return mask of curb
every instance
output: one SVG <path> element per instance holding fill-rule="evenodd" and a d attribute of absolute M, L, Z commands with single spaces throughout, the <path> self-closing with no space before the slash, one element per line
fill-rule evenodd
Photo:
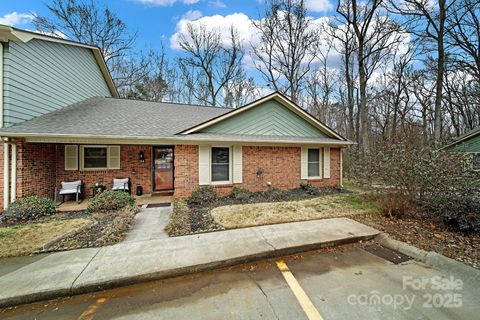
<path fill-rule="evenodd" d="M 480 280 L 480 270 L 474 268 L 452 259 L 433 251 L 426 251 L 415 247 L 406 243 L 393 239 L 385 232 L 374 237 L 374 240 L 381 245 L 389 249 L 394 250 L 411 257 L 416 260 L 424 263 L 430 266 L 441 270 L 460 275 L 465 279 Z"/>
<path fill-rule="evenodd" d="M 207 263 L 183 267 L 151 273 L 142 274 L 104 281 L 89 285 L 77 286 L 73 283 L 69 288 L 58 288 L 54 290 L 47 290 L 37 293 L 19 296 L 14 296 L 0 300 L 0 308 L 5 308 L 63 297 L 88 293 L 105 290 L 151 281 L 162 280 L 175 277 L 183 276 L 200 272 L 212 271 L 218 269 L 229 267 L 261 260 L 274 258 L 328 247 L 332 247 L 367 240 L 372 240 L 377 235 L 373 234 L 372 235 L 356 236 L 352 236 L 337 240 L 313 243 L 299 246 L 270 250 L 251 255 L 240 256 L 226 260 L 211 261 Z"/>

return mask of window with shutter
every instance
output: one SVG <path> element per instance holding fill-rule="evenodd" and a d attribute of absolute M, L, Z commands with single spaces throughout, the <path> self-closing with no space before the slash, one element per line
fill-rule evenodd
<path fill-rule="evenodd" d="M 87 145 L 82 145 L 80 151 L 80 156 L 81 166 L 80 166 L 82 170 L 99 170 L 116 169 L 120 169 L 120 146 L 109 146 Z"/>

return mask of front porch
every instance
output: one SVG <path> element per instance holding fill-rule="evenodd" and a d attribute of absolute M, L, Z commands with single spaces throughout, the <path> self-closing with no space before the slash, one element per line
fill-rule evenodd
<path fill-rule="evenodd" d="M 5 208 L 17 198 L 33 195 L 55 199 L 60 202 L 63 198 L 59 193 L 63 182 L 82 181 L 81 196 L 83 200 L 80 204 L 69 200 L 76 199 L 74 194 L 65 197 L 65 202 L 59 206 L 59 211 L 72 211 L 85 209 L 88 203 L 88 199 L 94 195 L 94 185 L 99 184 L 110 190 L 113 186 L 113 179 L 129 179 L 129 192 L 133 195 L 144 194 L 137 199 L 140 205 L 165 202 L 169 202 L 173 199 L 164 196 L 172 195 L 174 190 L 174 165 L 173 161 L 174 146 L 169 146 L 110 144 L 76 144 L 72 142 L 67 144 L 27 142 L 23 140 L 13 140 L 9 143 L 11 148 L 4 150 L 3 190 Z"/>
<path fill-rule="evenodd" d="M 146 206 L 150 204 L 160 204 L 169 203 L 173 202 L 173 196 L 168 196 L 152 194 L 145 194 L 141 196 L 134 195 L 139 206 Z M 86 210 L 89 202 L 89 198 L 85 199 L 78 203 L 74 200 L 70 201 L 66 201 L 60 204 L 57 208 L 58 212 L 62 212 L 81 211 Z"/>

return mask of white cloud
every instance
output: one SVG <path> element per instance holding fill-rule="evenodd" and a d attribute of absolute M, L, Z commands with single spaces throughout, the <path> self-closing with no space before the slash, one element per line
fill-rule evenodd
<path fill-rule="evenodd" d="M 192 21 L 200 19 L 203 15 L 202 15 L 201 11 L 197 10 L 190 10 L 183 14 L 183 15 L 181 19 L 182 20 Z"/>
<path fill-rule="evenodd" d="M 332 3 L 328 0 L 305 0 L 305 5 L 307 9 L 308 10 L 312 12 L 326 12 L 330 10 L 334 7 Z"/>
<path fill-rule="evenodd" d="M 12 12 L 4 15 L 5 16 L 0 17 L 0 24 L 12 26 L 17 26 L 24 25 L 30 23 L 33 19 L 34 18 L 33 14 L 27 13 L 22 13 Z"/>
<path fill-rule="evenodd" d="M 180 34 L 186 34 L 188 24 L 190 23 L 197 27 L 204 26 L 208 30 L 215 30 L 221 34 L 221 38 L 225 40 L 227 45 L 229 42 L 229 35 L 230 27 L 233 25 L 238 33 L 239 39 L 247 44 L 255 41 L 257 37 L 257 33 L 253 26 L 249 17 L 243 13 L 235 13 L 225 16 L 220 15 L 204 16 L 193 21 L 184 18 L 180 19 L 177 24 L 175 33 L 171 36 L 170 41 L 171 48 L 176 49 L 180 49 L 179 42 L 179 38 Z"/>
<path fill-rule="evenodd" d="M 171 6 L 177 2 L 177 0 L 133 0 L 133 1 L 148 5 L 157 6 Z M 182 0 L 181 2 L 187 5 L 198 3 L 201 0 Z"/>

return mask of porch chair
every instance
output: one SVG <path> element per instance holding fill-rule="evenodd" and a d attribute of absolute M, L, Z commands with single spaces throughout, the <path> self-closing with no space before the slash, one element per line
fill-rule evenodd
<path fill-rule="evenodd" d="M 80 197 L 83 201 L 83 196 L 82 192 L 83 182 L 82 180 L 76 180 L 78 181 L 68 182 L 61 182 L 61 186 L 60 190 L 58 194 L 62 196 L 62 204 L 65 200 L 65 195 L 71 195 L 75 194 L 77 204 L 81 202 Z M 55 198 L 54 200 L 56 204 L 57 199 L 57 188 L 55 190 Z"/>
<path fill-rule="evenodd" d="M 116 190 L 130 193 L 130 178 L 115 178 L 114 177 L 113 182 L 112 190 Z"/>

